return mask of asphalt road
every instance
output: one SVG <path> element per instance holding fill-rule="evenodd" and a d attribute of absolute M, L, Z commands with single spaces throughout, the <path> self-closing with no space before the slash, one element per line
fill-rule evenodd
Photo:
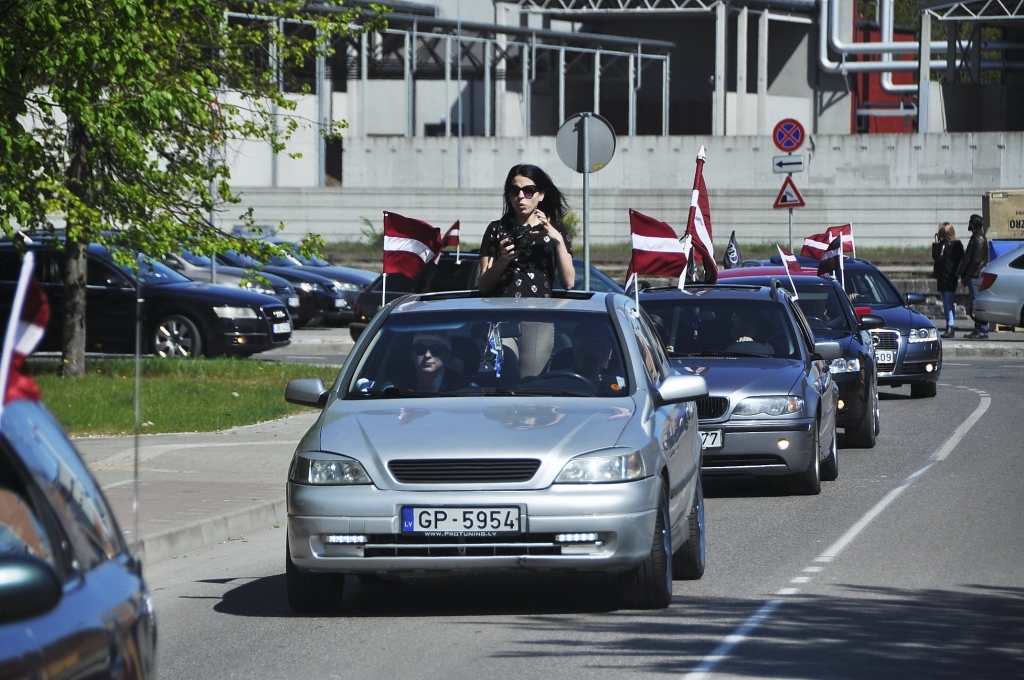
<path fill-rule="evenodd" d="M 959 360 L 947 363 L 937 398 L 911 401 L 908 388 L 882 391 L 882 433 L 874 450 L 840 449 L 840 478 L 816 497 L 789 497 L 775 484 L 739 479 L 707 482 L 708 570 L 700 582 L 676 582 L 674 603 L 667 611 L 617 611 L 610 578 L 600 576 L 445 578 L 365 585 L 350 577 L 346 584 L 346 610 L 335 617 L 295 617 L 287 607 L 284 589 L 284 528 L 276 528 L 156 565 L 146 573 L 156 599 L 159 627 L 160 673 L 163 678 L 597 678 L 601 677 L 990 678 L 1024 677 L 1024 491 L 1020 482 L 1024 435 L 1021 403 L 1024 360 Z"/>

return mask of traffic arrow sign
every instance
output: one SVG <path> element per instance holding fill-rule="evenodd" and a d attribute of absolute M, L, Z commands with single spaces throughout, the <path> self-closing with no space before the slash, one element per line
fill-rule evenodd
<path fill-rule="evenodd" d="M 792 177 L 788 175 L 784 181 L 781 189 L 772 208 L 778 209 L 783 208 L 796 208 L 805 206 L 805 201 L 793 182 Z"/>
<path fill-rule="evenodd" d="M 804 155 L 784 155 L 782 156 L 773 156 L 772 161 L 773 173 L 791 173 L 804 171 Z"/>

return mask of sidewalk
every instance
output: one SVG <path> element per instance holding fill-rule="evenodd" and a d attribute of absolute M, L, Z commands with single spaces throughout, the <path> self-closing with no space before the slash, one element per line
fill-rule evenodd
<path fill-rule="evenodd" d="M 974 357 L 979 358 L 1024 358 L 1024 332 L 1000 331 L 994 330 L 997 324 L 989 324 L 992 329 L 988 339 L 980 340 L 969 339 L 962 337 L 973 330 L 973 321 L 966 319 L 957 319 L 956 332 L 956 338 L 942 339 L 943 355 L 945 359 Z M 945 327 L 945 320 L 931 319 L 941 334 Z"/>
<path fill-rule="evenodd" d="M 297 443 L 318 417 L 318 413 L 305 413 L 278 420 L 231 429 L 223 432 L 145 435 L 140 438 L 139 529 L 139 555 L 147 565 L 277 524 L 284 524 L 286 514 L 284 492 L 287 469 Z M 103 488 L 129 544 L 133 538 L 133 478 L 134 438 L 130 437 L 76 438 L 75 443 Z"/>

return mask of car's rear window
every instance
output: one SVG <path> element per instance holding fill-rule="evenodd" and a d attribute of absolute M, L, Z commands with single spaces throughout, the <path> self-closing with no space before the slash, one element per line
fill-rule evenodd
<path fill-rule="evenodd" d="M 642 305 L 662 339 L 670 356 L 744 355 L 781 358 L 799 358 L 800 354 L 796 331 L 790 318 L 780 303 L 766 300 L 744 300 L 695 296 L 691 298 L 646 299 L 642 301 Z"/>
<path fill-rule="evenodd" d="M 607 314 L 558 310 L 496 309 L 492 311 L 429 311 L 392 314 L 371 340 L 348 387 L 348 398 L 380 398 L 489 395 L 573 396 L 616 397 L 631 393 L 622 349 Z"/>

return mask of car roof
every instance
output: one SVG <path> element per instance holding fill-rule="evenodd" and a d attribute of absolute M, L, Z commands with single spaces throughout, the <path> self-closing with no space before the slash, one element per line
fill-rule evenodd
<path fill-rule="evenodd" d="M 700 297 L 706 299 L 773 299 L 771 286 L 767 284 L 730 284 L 698 284 L 688 285 L 682 290 L 675 286 L 653 287 L 641 290 L 639 294 L 641 298 L 656 299 L 689 298 Z"/>
<path fill-rule="evenodd" d="M 738 272 L 722 276 L 724 272 L 720 272 L 720 279 L 728 279 L 731 284 L 734 280 L 737 284 L 747 279 L 761 281 L 767 279 L 778 278 L 784 284 L 791 277 L 795 283 L 829 285 L 836 280 L 820 276 L 811 270 L 803 270 L 798 274 L 787 275 L 786 269 L 782 267 L 752 267 L 740 269 L 729 270 L 729 272 Z"/>
<path fill-rule="evenodd" d="M 548 298 L 484 297 L 472 291 L 458 291 L 454 292 L 419 294 L 412 294 L 400 300 L 391 313 L 399 314 L 423 311 L 457 310 L 464 311 L 492 311 L 496 309 L 529 309 L 574 310 L 608 313 L 607 298 L 614 294 L 576 291 L 558 292 Z"/>

